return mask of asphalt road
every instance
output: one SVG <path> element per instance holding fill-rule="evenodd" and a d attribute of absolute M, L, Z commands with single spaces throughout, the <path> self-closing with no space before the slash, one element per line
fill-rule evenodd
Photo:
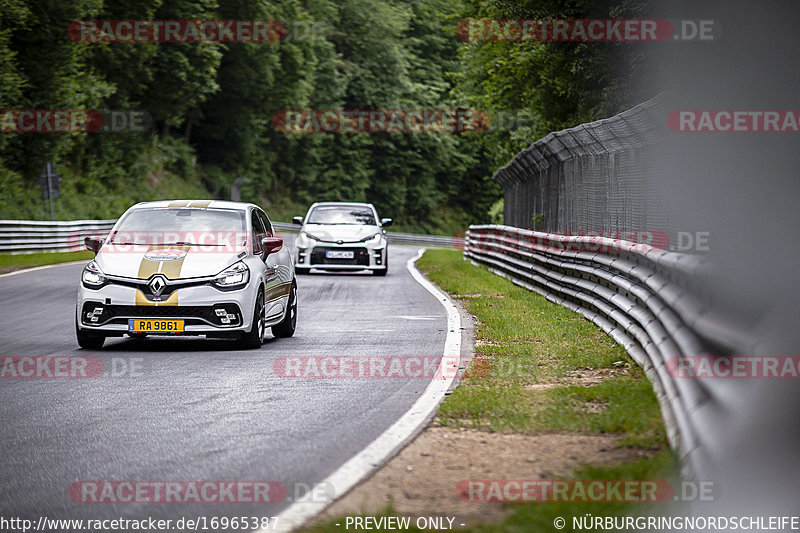
<path fill-rule="evenodd" d="M 103 361 L 103 374 L 94 378 L 0 378 L 0 515 L 5 517 L 81 519 L 153 517 L 167 519 L 225 516 L 275 516 L 314 483 L 323 479 L 367 445 L 404 414 L 428 385 L 426 379 L 310 379 L 277 377 L 271 365 L 280 356 L 372 356 L 441 355 L 446 334 L 446 313 L 438 301 L 411 277 L 404 263 L 418 251 L 416 247 L 394 246 L 390 248 L 390 272 L 385 278 L 364 274 L 315 274 L 299 277 L 299 308 L 297 333 L 290 339 L 269 339 L 260 350 L 240 351 L 228 340 L 110 338 L 102 351 L 80 350 L 75 341 L 73 319 L 80 265 L 68 265 L 0 278 L 0 356 L 94 356 Z M 287 498 L 275 503 L 75 503 L 68 493 L 71 484 L 83 480 L 144 481 L 279 481 L 287 487 Z"/>

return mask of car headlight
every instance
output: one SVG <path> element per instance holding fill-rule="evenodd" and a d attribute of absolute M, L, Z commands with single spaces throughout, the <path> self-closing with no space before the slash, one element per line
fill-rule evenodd
<path fill-rule="evenodd" d="M 382 236 L 382 233 L 378 232 L 380 233 L 375 233 L 375 234 L 365 238 L 361 239 L 361 242 L 370 243 L 375 243 L 379 242 Z"/>
<path fill-rule="evenodd" d="M 241 260 L 216 275 L 213 282 L 216 287 L 223 289 L 236 289 L 247 284 L 249 280 L 249 269 Z"/>
<path fill-rule="evenodd" d="M 300 237 L 303 238 L 307 239 L 311 241 L 318 241 L 323 240 L 318 237 L 312 234 L 311 234 L 304 231 L 300 233 Z"/>
<path fill-rule="evenodd" d="M 81 279 L 84 286 L 88 288 L 96 289 L 101 287 L 107 283 L 108 279 L 94 260 L 87 264 L 82 273 Z"/>

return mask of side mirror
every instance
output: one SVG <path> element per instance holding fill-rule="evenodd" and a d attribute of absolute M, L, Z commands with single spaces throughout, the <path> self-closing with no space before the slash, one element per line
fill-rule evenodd
<path fill-rule="evenodd" d="M 381 219 L 381 227 L 385 228 L 391 226 L 393 223 L 393 219 L 389 218 L 385 218 Z"/>
<path fill-rule="evenodd" d="M 303 224 L 303 217 L 299 216 L 294 216 L 296 217 L 293 217 L 292 221 L 294 224 L 301 225 Z"/>
<path fill-rule="evenodd" d="M 97 254 L 105 239 L 100 237 L 94 236 L 88 236 L 84 238 L 84 246 L 87 250 L 91 251 L 96 254 Z"/>
<path fill-rule="evenodd" d="M 279 251 L 283 248 L 284 244 L 283 238 L 279 237 L 264 237 L 261 241 L 263 251 L 267 255 L 275 253 Z"/>

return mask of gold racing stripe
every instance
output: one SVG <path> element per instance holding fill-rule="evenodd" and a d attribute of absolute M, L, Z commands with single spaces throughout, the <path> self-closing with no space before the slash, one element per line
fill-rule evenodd
<path fill-rule="evenodd" d="M 180 275 L 185 256 L 177 260 L 167 261 L 154 261 L 143 257 L 140 264 L 139 270 L 137 275 L 138 279 L 149 279 L 154 273 L 163 273 L 167 279 L 173 280 L 180 278 Z M 136 305 L 145 305 L 149 306 L 160 305 L 168 305 L 173 306 L 178 305 L 178 291 L 173 292 L 166 301 L 158 302 L 154 302 L 147 299 L 142 292 L 136 289 Z M 188 252 L 191 248 L 187 246 L 178 247 L 166 245 L 151 245 L 147 252 L 158 250 L 171 249 Z"/>
<path fill-rule="evenodd" d="M 190 201 L 185 200 L 182 200 L 178 201 L 169 202 L 168 207 L 187 207 L 187 206 Z"/>
<path fill-rule="evenodd" d="M 266 292 L 265 301 L 269 302 L 270 301 L 281 297 L 289 294 L 292 285 L 291 281 L 271 287 L 267 288 Z"/>
<path fill-rule="evenodd" d="M 212 201 L 213 200 L 193 200 L 188 202 L 188 204 L 184 207 L 189 207 L 206 208 L 209 206 Z"/>
<path fill-rule="evenodd" d="M 137 276 L 138 279 L 149 279 L 154 273 L 161 273 L 171 280 L 178 279 L 186 256 L 176 260 L 164 261 L 151 260 L 143 257 L 141 261 Z M 151 245 L 147 251 L 148 252 L 160 250 L 180 250 L 186 252 L 190 251 L 192 247 L 186 246 L 175 246 L 160 244 L 162 245 Z"/>

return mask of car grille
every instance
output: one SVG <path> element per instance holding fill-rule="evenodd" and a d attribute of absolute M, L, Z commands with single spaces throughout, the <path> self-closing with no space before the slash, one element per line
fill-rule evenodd
<path fill-rule="evenodd" d="M 218 304 L 211 306 L 148 306 L 126 305 L 107 305 L 97 302 L 85 302 L 81 313 L 82 323 L 86 325 L 126 324 L 129 318 L 146 318 L 150 317 L 165 318 L 184 318 L 187 325 L 194 325 L 211 324 L 218 327 L 234 327 L 242 324 L 241 311 L 237 305 L 232 303 Z M 235 315 L 235 319 L 230 319 L 230 324 L 223 324 L 220 317 L 216 314 L 215 309 L 225 309 L 228 314 Z M 95 309 L 102 309 L 101 313 L 94 313 Z M 92 320 L 95 315 L 98 320 Z"/>
<path fill-rule="evenodd" d="M 369 255 L 367 249 L 363 247 L 315 247 L 311 255 L 311 265 L 360 265 L 369 266 Z M 338 251 L 354 251 L 354 259 L 337 259 L 325 257 L 327 250 Z"/>

